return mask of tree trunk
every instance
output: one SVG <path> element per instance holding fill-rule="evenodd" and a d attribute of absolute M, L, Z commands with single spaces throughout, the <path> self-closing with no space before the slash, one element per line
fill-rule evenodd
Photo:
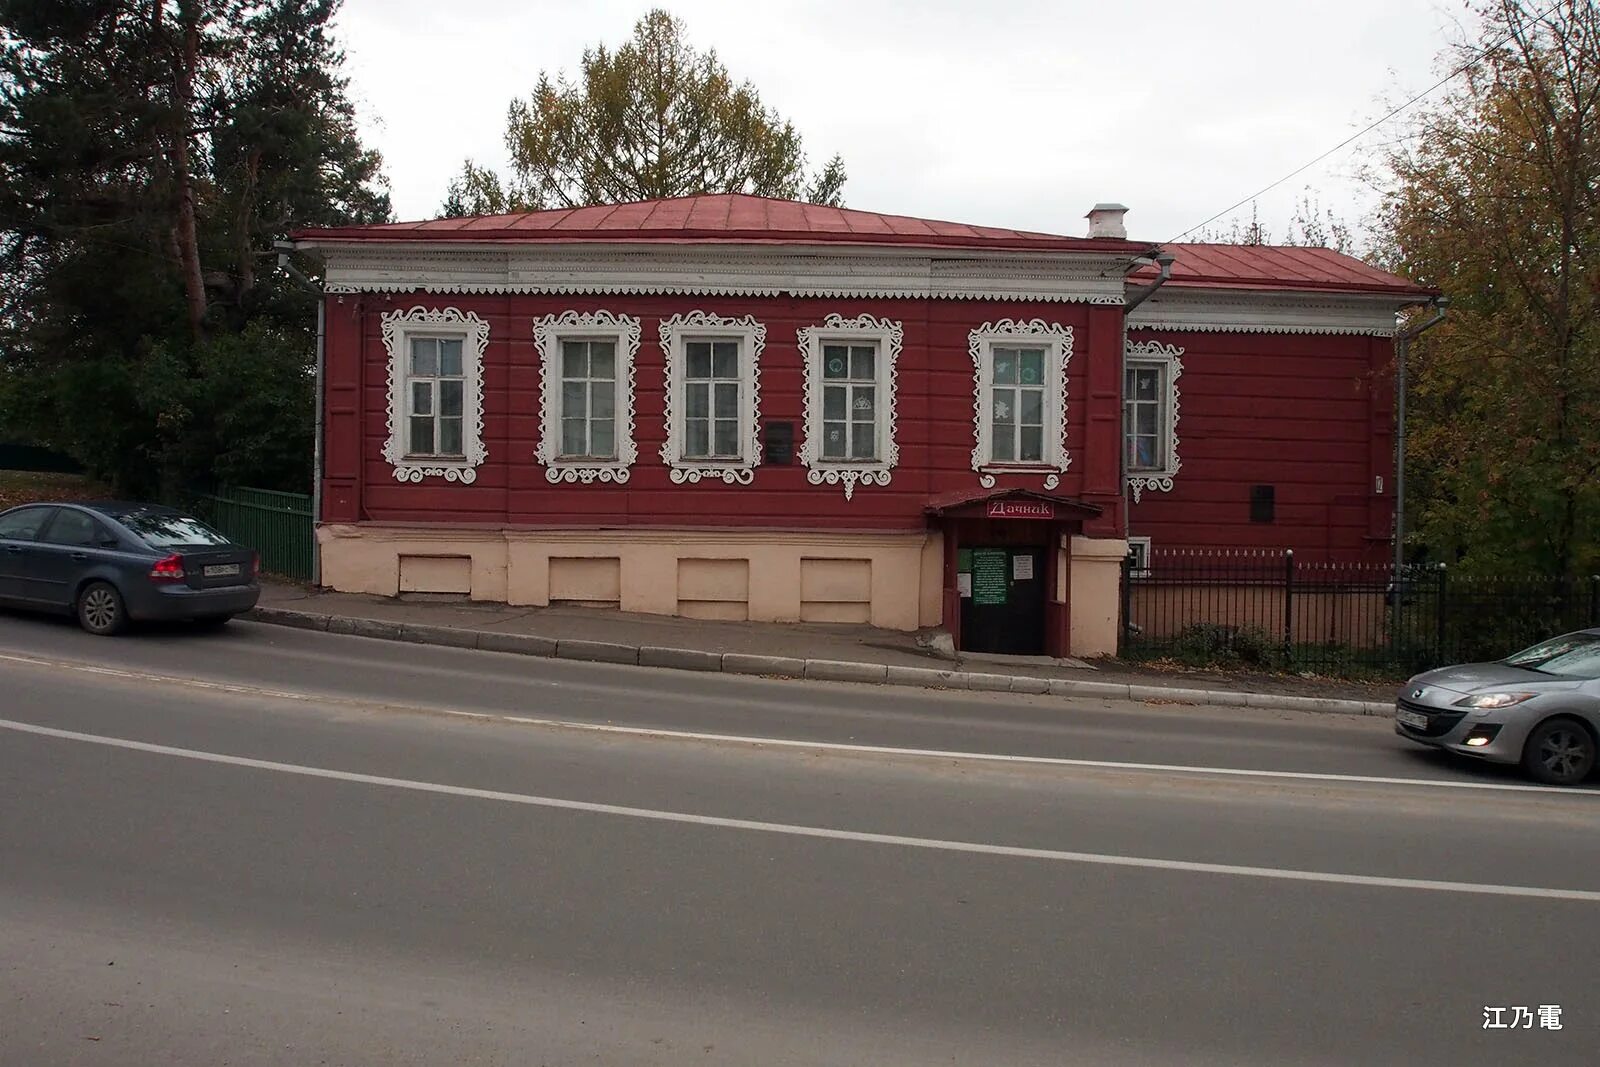
<path fill-rule="evenodd" d="M 237 275 L 238 281 L 237 299 L 241 307 L 253 289 L 255 282 L 251 241 L 256 188 L 258 184 L 262 153 L 260 147 L 253 147 L 247 155 L 245 178 L 236 226 Z"/>
<path fill-rule="evenodd" d="M 194 183 L 190 165 L 190 140 L 192 129 L 193 86 L 198 64 L 199 38 L 199 17 L 194 0 L 179 0 L 179 16 L 183 31 L 182 52 L 178 63 L 174 90 L 171 156 L 176 190 L 176 233 L 191 334 L 197 341 L 204 338 L 207 306 L 199 253 L 195 209 Z"/>

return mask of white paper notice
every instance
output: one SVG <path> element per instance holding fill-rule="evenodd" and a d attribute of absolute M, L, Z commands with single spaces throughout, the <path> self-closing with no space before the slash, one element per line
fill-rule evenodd
<path fill-rule="evenodd" d="M 972 593 L 972 577 L 970 572 L 963 572 L 957 574 L 958 582 L 958 594 L 962 597 L 971 597 Z"/>
<path fill-rule="evenodd" d="M 1020 554 L 1013 557 L 1013 580 L 1032 580 L 1034 576 L 1034 563 L 1032 555 Z"/>

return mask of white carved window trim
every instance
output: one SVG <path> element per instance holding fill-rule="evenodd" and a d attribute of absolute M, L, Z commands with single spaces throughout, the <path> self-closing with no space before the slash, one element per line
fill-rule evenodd
<path fill-rule="evenodd" d="M 896 431 L 896 365 L 903 341 L 903 323 L 865 314 L 848 320 L 837 314 L 830 314 L 821 325 L 807 326 L 796 331 L 804 369 L 804 440 L 799 454 L 801 463 L 809 468 L 807 478 L 811 485 L 843 485 L 846 500 L 852 499 L 856 484 L 887 486 L 899 455 Z M 875 460 L 827 459 L 822 454 L 824 413 L 823 406 L 824 372 L 822 361 L 825 344 L 858 344 L 869 341 L 876 346 L 875 373 L 878 401 Z"/>
<path fill-rule="evenodd" d="M 1126 371 L 1138 367 L 1161 369 L 1162 374 L 1163 414 L 1161 425 L 1163 462 L 1158 467 L 1147 469 L 1134 469 L 1129 464 L 1126 477 L 1134 502 L 1139 503 L 1145 491 L 1170 492 L 1181 466 L 1178 451 L 1177 425 L 1179 417 L 1179 400 L 1178 379 L 1182 372 L 1181 356 L 1184 350 L 1174 345 L 1150 340 L 1138 343 L 1128 343 L 1126 347 L 1122 388 L 1126 390 Z M 1130 429 L 1127 416 L 1127 399 L 1124 395 L 1122 446 L 1126 458 Z"/>
<path fill-rule="evenodd" d="M 477 468 L 488 458 L 484 442 L 483 359 L 489 331 L 487 322 L 474 313 L 451 307 L 435 309 L 417 306 L 409 310 L 385 312 L 381 317 L 381 334 L 389 357 L 387 438 L 383 453 L 397 481 L 419 483 L 426 477 L 443 477 L 446 481 L 470 484 L 476 480 Z M 410 344 L 412 338 L 441 338 L 462 341 L 464 390 L 463 403 L 463 453 L 462 457 L 414 456 L 407 453 L 405 405 Z"/>
<path fill-rule="evenodd" d="M 546 480 L 551 483 L 626 483 L 637 456 L 634 413 L 636 356 L 641 338 L 640 319 L 603 310 L 585 314 L 570 310 L 558 315 L 543 316 L 534 320 L 533 335 L 540 358 L 540 439 L 534 458 L 545 467 Z M 562 342 L 568 340 L 614 340 L 616 357 L 615 372 L 615 459 L 562 456 L 562 393 L 563 377 Z"/>
<path fill-rule="evenodd" d="M 973 361 L 975 446 L 972 452 L 972 468 L 978 473 L 981 486 L 994 488 L 999 474 L 1045 474 L 1044 488 L 1051 491 L 1060 485 L 1060 475 L 1068 470 L 1071 460 L 1067 447 L 1068 366 L 1072 353 L 1072 326 L 1037 319 L 1023 321 L 1008 319 L 987 323 L 969 333 L 969 353 Z M 991 460 L 990 410 L 992 405 L 993 348 L 1003 346 L 1045 347 L 1045 405 L 1042 461 L 1035 463 L 996 463 Z"/>
<path fill-rule="evenodd" d="M 698 310 L 661 320 L 659 327 L 660 342 L 665 356 L 665 417 L 666 439 L 659 454 L 670 469 L 670 477 L 674 484 L 697 483 L 704 478 L 717 478 L 728 484 L 751 485 L 755 468 L 760 462 L 759 433 L 759 380 L 760 358 L 765 338 L 765 326 L 751 316 L 730 319 Z M 733 339 L 741 341 L 739 436 L 742 454 L 738 459 L 726 461 L 685 458 L 684 399 L 682 393 L 686 379 L 685 360 L 685 341 L 702 339 L 724 340 Z"/>

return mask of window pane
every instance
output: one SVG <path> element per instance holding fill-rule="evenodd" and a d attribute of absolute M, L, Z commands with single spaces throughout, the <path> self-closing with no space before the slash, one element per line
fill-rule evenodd
<path fill-rule="evenodd" d="M 415 454 L 431 454 L 434 450 L 433 427 L 433 418 L 426 416 L 410 418 L 410 433 L 409 452 Z"/>
<path fill-rule="evenodd" d="M 996 347 L 993 351 L 993 384 L 1014 384 L 1018 381 L 1017 354 L 1016 349 Z"/>
<path fill-rule="evenodd" d="M 1038 385 L 1043 383 L 1044 353 L 1042 349 L 1027 349 L 1020 352 L 1020 379 L 1023 384 L 1029 384 Z"/>
<path fill-rule="evenodd" d="M 562 454 L 568 456 L 585 456 L 589 454 L 585 437 L 586 421 L 580 418 L 576 419 L 562 419 Z"/>
<path fill-rule="evenodd" d="M 711 344 L 707 342 L 687 342 L 686 347 L 686 361 L 687 377 L 691 379 L 703 379 L 711 376 Z"/>
<path fill-rule="evenodd" d="M 412 404 L 411 413 L 415 415 L 432 415 L 433 382 L 412 382 Z"/>
<path fill-rule="evenodd" d="M 1141 468 L 1153 468 L 1158 465 L 1157 454 L 1157 439 L 1153 437 L 1146 437 L 1142 436 L 1135 438 L 1134 459 L 1134 466 Z"/>
<path fill-rule="evenodd" d="M 862 423 L 858 422 L 852 425 L 852 447 L 851 458 L 861 460 L 869 460 L 875 458 L 876 448 L 876 429 L 875 424 L 868 422 Z"/>
<path fill-rule="evenodd" d="M 705 457 L 709 455 L 709 421 L 704 418 L 686 420 L 686 432 L 685 455 L 689 457 Z"/>
<path fill-rule="evenodd" d="M 1016 389 L 995 389 L 992 393 L 992 414 L 993 422 L 998 425 L 1006 425 L 1013 424 L 1016 420 Z"/>
<path fill-rule="evenodd" d="M 722 378 L 734 378 L 738 376 L 738 365 L 739 343 L 735 341 L 718 341 L 713 344 L 714 354 L 713 368 L 715 377 Z"/>
<path fill-rule="evenodd" d="M 441 417 L 439 421 L 439 453 L 445 455 L 459 455 L 463 453 L 462 440 L 462 420 L 458 418 L 447 418 Z"/>
<path fill-rule="evenodd" d="M 842 379 L 847 377 L 849 372 L 847 347 L 838 345 L 826 345 L 823 349 L 823 363 L 824 377 L 831 379 Z"/>
<path fill-rule="evenodd" d="M 1037 462 L 1043 459 L 1043 431 L 1041 426 L 1022 426 L 1020 430 L 1021 443 L 1019 459 L 1024 462 Z"/>
<path fill-rule="evenodd" d="M 1152 368 L 1140 368 L 1133 371 L 1135 382 L 1133 395 L 1136 399 L 1154 401 L 1158 399 L 1159 395 L 1160 372 Z"/>
<path fill-rule="evenodd" d="M 462 415 L 463 394 L 464 382 L 459 379 L 454 380 L 443 380 L 439 382 L 439 400 L 440 414 L 444 416 L 458 417 Z"/>
<path fill-rule="evenodd" d="M 65 509 L 61 509 L 47 532 L 47 541 L 56 544 L 75 546 L 91 546 L 98 540 L 98 534 L 95 521 L 91 517 L 80 512 Z"/>
<path fill-rule="evenodd" d="M 439 340 L 439 363 L 441 376 L 461 376 L 463 372 L 462 365 L 462 342 L 458 340 Z"/>
<path fill-rule="evenodd" d="M 587 374 L 587 343 L 580 341 L 564 341 L 562 347 L 563 354 L 562 369 L 562 376 L 566 378 L 584 378 Z"/>
<path fill-rule="evenodd" d="M 852 412 L 852 419 L 860 421 L 872 421 L 875 415 L 875 387 L 858 387 L 853 389 Z"/>
<path fill-rule="evenodd" d="M 1012 425 L 998 426 L 993 427 L 991 437 L 993 459 L 998 462 L 1014 462 L 1016 457 L 1015 450 L 1015 429 Z"/>
<path fill-rule="evenodd" d="M 691 418 L 703 419 L 709 417 L 709 385 L 702 383 L 691 383 L 686 388 L 686 415 Z"/>
<path fill-rule="evenodd" d="M 434 376 L 438 373 L 437 342 L 432 339 L 418 338 L 411 341 L 412 362 L 411 374 L 421 376 Z"/>
<path fill-rule="evenodd" d="M 595 419 L 591 424 L 591 455 L 606 458 L 613 458 L 616 450 L 615 446 L 614 421 L 610 419 Z"/>
<path fill-rule="evenodd" d="M 1043 391 L 1035 389 L 1020 390 L 1020 421 L 1026 425 L 1041 425 L 1043 421 Z"/>
<path fill-rule="evenodd" d="M 846 425 L 842 422 L 825 422 L 824 427 L 823 454 L 824 458 L 844 459 L 847 453 L 846 442 Z"/>
<path fill-rule="evenodd" d="M 714 386 L 715 392 L 715 404 L 714 415 L 718 418 L 737 418 L 739 411 L 739 384 L 735 382 L 719 382 Z"/>
<path fill-rule="evenodd" d="M 614 381 L 601 381 L 592 383 L 590 387 L 590 414 L 596 418 L 613 418 L 615 411 L 615 393 L 616 387 Z"/>
<path fill-rule="evenodd" d="M 1152 404 L 1140 404 L 1135 411 L 1135 434 L 1155 436 L 1158 432 L 1157 421 L 1158 408 Z"/>
<path fill-rule="evenodd" d="M 564 382 L 562 386 L 562 418 L 584 418 L 587 412 L 586 401 L 587 388 L 583 382 Z"/>
<path fill-rule="evenodd" d="M 874 372 L 876 349 L 870 346 L 853 346 L 851 350 L 851 377 L 860 380 L 872 380 L 876 376 Z"/>
<path fill-rule="evenodd" d="M 615 342 L 591 342 L 590 349 L 590 377 L 598 379 L 615 379 Z"/>
<path fill-rule="evenodd" d="M 846 386 L 825 386 L 823 392 L 823 415 L 825 419 L 842 419 L 846 417 L 847 397 Z"/>
<path fill-rule="evenodd" d="M 715 447 L 714 454 L 720 457 L 737 457 L 740 452 L 739 443 L 738 424 L 737 420 L 728 420 L 720 419 L 715 422 L 714 439 Z"/>

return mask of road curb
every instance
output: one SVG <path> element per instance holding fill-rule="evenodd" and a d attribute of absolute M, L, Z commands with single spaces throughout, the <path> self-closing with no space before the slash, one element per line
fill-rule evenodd
<path fill-rule="evenodd" d="M 254 621 L 316 631 L 447 647 L 467 648 L 538 657 L 781 678 L 855 682 L 917 688 L 1110 699 L 1144 703 L 1234 707 L 1373 716 L 1392 715 L 1392 704 L 1382 702 L 1088 681 L 818 659 L 807 659 L 566 639 L 332 615 L 274 607 L 257 607 L 243 616 Z"/>

